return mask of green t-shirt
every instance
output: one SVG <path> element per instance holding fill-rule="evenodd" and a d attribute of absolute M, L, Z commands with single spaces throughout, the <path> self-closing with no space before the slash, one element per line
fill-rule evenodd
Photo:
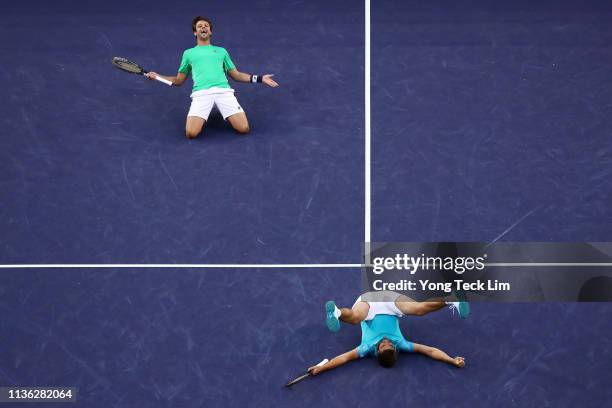
<path fill-rule="evenodd" d="M 235 68 L 235 66 L 228 53 L 224 48 L 211 45 L 198 45 L 184 51 L 178 72 L 183 73 L 187 75 L 192 74 L 193 84 L 193 92 L 214 87 L 230 88 L 227 78 L 225 73 Z"/>

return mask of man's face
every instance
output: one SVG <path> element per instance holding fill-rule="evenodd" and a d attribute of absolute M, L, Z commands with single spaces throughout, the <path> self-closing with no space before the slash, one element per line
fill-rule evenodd
<path fill-rule="evenodd" d="M 205 40 L 209 40 L 212 33 L 209 23 L 203 20 L 201 20 L 196 23 L 196 29 L 194 33 L 199 39 Z"/>
<path fill-rule="evenodd" d="M 388 349 L 394 350 L 395 348 L 393 344 L 389 339 L 385 338 L 379 342 L 378 347 L 378 353 L 380 353 L 386 350 L 390 350 Z"/>

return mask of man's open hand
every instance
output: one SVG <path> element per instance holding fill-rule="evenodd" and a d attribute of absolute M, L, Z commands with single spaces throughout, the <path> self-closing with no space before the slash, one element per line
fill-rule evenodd
<path fill-rule="evenodd" d="M 264 74 L 262 78 L 262 82 L 267 85 L 274 88 L 279 86 L 277 82 L 276 82 L 271 78 L 275 75 L 273 74 Z"/>

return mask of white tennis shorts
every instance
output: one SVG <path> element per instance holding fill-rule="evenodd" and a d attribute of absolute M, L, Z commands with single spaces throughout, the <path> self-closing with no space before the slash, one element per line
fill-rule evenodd
<path fill-rule="evenodd" d="M 211 88 L 204 90 L 196 91 L 191 94 L 192 101 L 188 115 L 203 118 L 204 120 L 208 120 L 209 114 L 215 105 L 220 112 L 224 119 L 235 114 L 243 111 L 234 94 L 234 90 L 230 88 Z"/>
<path fill-rule="evenodd" d="M 390 291 L 379 291 L 377 292 L 368 292 L 357 298 L 355 305 L 359 302 L 365 302 L 369 304 L 369 309 L 368 314 L 365 320 L 368 321 L 374 319 L 375 316 L 379 314 L 394 315 L 400 317 L 404 314 L 400 311 L 395 302 L 400 295 L 398 293 Z"/>

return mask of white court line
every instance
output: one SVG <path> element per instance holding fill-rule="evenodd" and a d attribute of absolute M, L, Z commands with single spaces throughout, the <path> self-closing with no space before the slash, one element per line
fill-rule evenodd
<path fill-rule="evenodd" d="M 80 268 L 172 268 L 228 268 L 359 268 L 365 266 L 361 264 L 14 264 L 10 265 L 0 265 L 0 269 L 16 269 L 55 268 L 59 269 Z"/>
<path fill-rule="evenodd" d="M 487 266 L 498 267 L 496 266 L 513 267 L 568 267 L 585 267 L 608 266 L 612 266 L 612 263 L 539 263 L 535 262 L 533 263 L 484 263 L 485 267 Z"/>
<path fill-rule="evenodd" d="M 371 33 L 370 26 L 371 22 L 370 17 L 370 0 L 365 0 L 365 231 L 364 242 L 368 244 L 371 240 L 371 148 L 371 112 L 370 75 L 371 71 L 370 46 L 370 37 Z"/>
<path fill-rule="evenodd" d="M 236 268 L 241 269 L 254 268 L 276 268 L 280 269 L 285 268 L 360 268 L 374 265 L 356 264 L 9 264 L 5 265 L 0 265 L 0 269 L 34 269 L 38 268 L 57 269 L 98 268 L 132 268 L 189 269 Z M 608 266 L 612 267 L 612 263 L 484 263 L 485 267 L 595 267 Z"/>

